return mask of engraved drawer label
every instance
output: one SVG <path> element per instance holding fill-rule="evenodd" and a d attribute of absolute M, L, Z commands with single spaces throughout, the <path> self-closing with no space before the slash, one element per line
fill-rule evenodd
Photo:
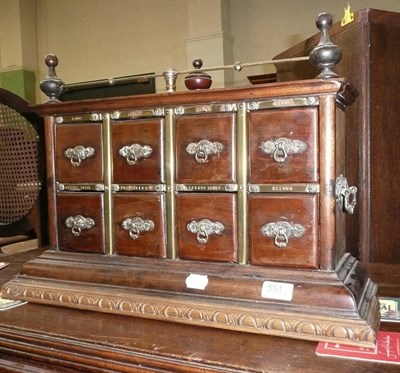
<path fill-rule="evenodd" d="M 262 287 L 261 296 L 264 298 L 281 300 L 290 301 L 292 300 L 293 294 L 294 285 L 290 283 L 285 283 L 268 281 L 264 281 Z"/>
<path fill-rule="evenodd" d="M 186 278 L 186 287 L 189 288 L 194 289 L 205 290 L 205 289 L 208 284 L 208 275 L 191 274 Z"/>

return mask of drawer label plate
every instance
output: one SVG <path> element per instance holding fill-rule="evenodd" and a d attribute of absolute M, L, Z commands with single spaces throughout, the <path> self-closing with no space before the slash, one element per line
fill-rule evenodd
<path fill-rule="evenodd" d="M 248 189 L 249 193 L 319 193 L 320 189 L 318 184 L 248 184 Z"/>

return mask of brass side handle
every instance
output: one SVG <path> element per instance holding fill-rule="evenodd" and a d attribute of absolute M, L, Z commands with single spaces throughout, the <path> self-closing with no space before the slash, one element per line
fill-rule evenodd
<path fill-rule="evenodd" d="M 220 155 L 224 147 L 222 143 L 216 142 L 212 142 L 206 139 L 203 139 L 196 143 L 192 141 L 186 148 L 187 153 L 194 156 L 196 162 L 200 164 L 207 163 L 210 155 Z"/>
<path fill-rule="evenodd" d="M 217 221 L 213 222 L 208 219 L 203 219 L 199 221 L 194 220 L 187 224 L 187 230 L 192 233 L 196 235 L 196 239 L 200 244 L 204 244 L 208 242 L 209 236 L 213 234 L 221 235 L 225 228 L 223 224 Z"/>
<path fill-rule="evenodd" d="M 140 145 L 136 143 L 134 144 L 128 145 L 123 147 L 119 150 L 119 154 L 124 158 L 125 158 L 128 164 L 131 165 L 135 165 L 140 159 L 147 158 L 152 154 L 153 150 L 150 146 L 146 145 Z"/>
<path fill-rule="evenodd" d="M 64 152 L 64 156 L 68 159 L 69 159 L 72 166 L 76 167 L 80 166 L 81 162 L 84 160 L 95 156 L 95 149 L 91 147 L 86 147 L 82 145 L 76 145 L 75 147 L 66 149 Z"/>
<path fill-rule="evenodd" d="M 280 221 L 278 222 L 274 222 L 266 224 L 261 228 L 261 232 L 263 236 L 274 237 L 274 244 L 279 248 L 286 248 L 288 244 L 290 237 L 300 237 L 304 235 L 306 229 L 302 225 L 298 224 L 291 224 L 285 221 Z"/>
<path fill-rule="evenodd" d="M 129 232 L 129 237 L 134 240 L 138 239 L 141 233 L 143 232 L 147 232 L 153 230 L 155 226 L 154 222 L 151 220 L 144 220 L 139 217 L 135 217 L 131 218 L 128 218 L 124 220 L 121 224 L 122 227 Z"/>
<path fill-rule="evenodd" d="M 90 229 L 95 226 L 95 222 L 92 218 L 81 216 L 83 215 L 77 215 L 75 216 L 69 216 L 65 221 L 65 226 L 70 229 L 71 229 L 72 234 L 77 237 L 81 235 L 82 230 L 86 230 Z"/>
<path fill-rule="evenodd" d="M 356 206 L 357 201 L 356 197 L 357 189 L 355 186 L 348 186 L 347 178 L 342 175 L 340 175 L 336 178 L 335 189 L 336 201 L 338 204 L 343 206 L 343 211 L 349 214 L 353 214 Z"/>
<path fill-rule="evenodd" d="M 275 162 L 280 163 L 285 162 L 289 155 L 294 154 L 298 154 L 302 153 L 307 149 L 307 145 L 303 141 L 294 139 L 295 140 L 291 140 L 283 137 L 276 139 L 270 139 L 263 141 L 259 147 L 263 153 L 270 155 L 272 154 Z"/>

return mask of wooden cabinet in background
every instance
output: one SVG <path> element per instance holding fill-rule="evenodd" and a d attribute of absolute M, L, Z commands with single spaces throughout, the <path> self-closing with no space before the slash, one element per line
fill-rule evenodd
<path fill-rule="evenodd" d="M 346 127 L 346 173 L 351 185 L 358 185 L 358 206 L 354 215 L 347 218 L 347 248 L 353 255 L 364 261 L 391 263 L 400 263 L 400 251 L 398 247 L 400 240 L 400 156 L 400 97 L 398 93 L 400 78 L 400 70 L 398 66 L 400 59 L 400 13 L 395 13 L 370 9 L 364 9 L 355 13 L 354 21 L 342 27 L 340 22 L 332 26 L 330 30 L 331 40 L 343 50 L 343 60 L 336 66 L 335 71 L 338 75 L 348 78 L 358 90 L 360 95 L 353 106 L 348 109 Z M 284 81 L 313 78 L 319 73 L 308 61 L 277 65 L 277 81 Z M 308 55 L 319 41 L 319 35 L 315 35 L 275 57 L 276 59 Z"/>

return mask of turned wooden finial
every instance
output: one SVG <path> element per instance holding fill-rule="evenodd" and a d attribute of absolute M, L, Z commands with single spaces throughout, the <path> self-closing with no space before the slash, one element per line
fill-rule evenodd
<path fill-rule="evenodd" d="M 57 77 L 56 73 L 55 68 L 58 64 L 58 60 L 57 56 L 53 54 L 50 54 L 45 57 L 45 63 L 48 68 L 48 75 L 45 79 L 40 82 L 40 88 L 49 98 L 48 103 L 56 103 L 60 102 L 59 99 L 63 91 L 64 87 L 64 82 Z"/>
<path fill-rule="evenodd" d="M 196 58 L 192 63 L 193 66 L 196 70 L 185 77 L 185 85 L 189 90 L 208 89 L 212 86 L 212 81 L 211 76 L 205 73 L 200 70 L 203 64 L 203 62 L 200 58 Z"/>
<path fill-rule="evenodd" d="M 316 23 L 317 28 L 321 31 L 321 35 L 320 40 L 317 46 L 311 51 L 310 56 L 310 62 L 316 66 L 321 69 L 321 73 L 316 78 L 333 78 L 339 76 L 332 71 L 335 65 L 339 63 L 342 57 L 342 52 L 340 48 L 331 42 L 329 35 L 329 30 L 332 24 L 332 18 L 330 14 L 322 13 L 317 16 Z"/>

